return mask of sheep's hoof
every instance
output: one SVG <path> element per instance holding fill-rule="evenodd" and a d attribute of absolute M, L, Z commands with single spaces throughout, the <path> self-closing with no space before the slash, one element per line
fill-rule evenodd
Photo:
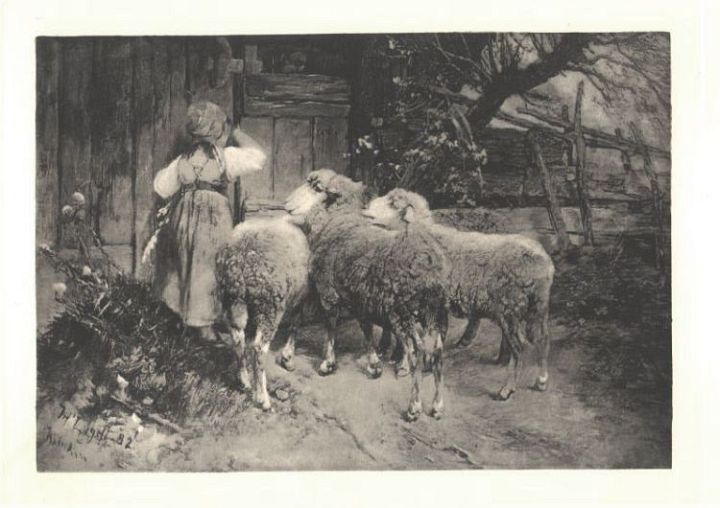
<path fill-rule="evenodd" d="M 255 400 L 256 405 L 260 408 L 265 412 L 271 412 L 273 411 L 271 403 L 269 399 L 270 398 L 266 398 L 256 397 Z"/>
<path fill-rule="evenodd" d="M 509 399 L 514 391 L 515 390 L 507 387 L 503 387 L 495 396 L 495 400 L 501 401 L 505 401 Z"/>
<path fill-rule="evenodd" d="M 404 415 L 404 419 L 408 422 L 415 422 L 419 417 L 422 412 L 422 407 L 420 406 L 418 407 L 410 407 Z"/>
<path fill-rule="evenodd" d="M 455 345 L 456 348 L 466 348 L 471 345 L 472 341 L 473 340 L 470 340 L 460 339 Z"/>
<path fill-rule="evenodd" d="M 337 365 L 335 361 L 330 362 L 328 361 L 323 361 L 320 366 L 319 371 L 320 376 L 327 376 L 333 374 L 337 369 Z"/>
<path fill-rule="evenodd" d="M 246 370 L 241 370 L 237 376 L 237 380 L 240 386 L 241 391 L 249 391 L 252 387 L 249 375 Z"/>
<path fill-rule="evenodd" d="M 275 362 L 285 370 L 289 372 L 291 372 L 295 370 L 295 366 L 292 358 L 289 359 L 284 357 L 283 355 L 278 355 Z"/>
<path fill-rule="evenodd" d="M 538 378 L 535 385 L 535 389 L 538 391 L 543 392 L 547 390 L 548 386 L 548 377 L 542 378 L 544 377 L 538 377 Z"/>
<path fill-rule="evenodd" d="M 435 407 L 435 406 L 431 409 L 430 416 L 436 419 L 440 419 L 443 415 L 444 411 L 442 407 Z"/>
<path fill-rule="evenodd" d="M 499 354 L 495 360 L 495 364 L 503 366 L 507 365 L 510 361 L 510 355 L 503 354 Z"/>
<path fill-rule="evenodd" d="M 383 366 L 381 362 L 379 362 L 374 364 L 370 364 L 366 367 L 366 371 L 368 375 L 371 379 L 376 379 L 381 377 L 383 370 Z"/>
<path fill-rule="evenodd" d="M 410 370 L 408 365 L 406 361 L 401 363 L 397 363 L 395 367 L 395 372 L 397 377 L 404 377 L 410 374 Z"/>
<path fill-rule="evenodd" d="M 395 362 L 402 362 L 405 358 L 406 357 L 404 349 L 401 347 L 396 347 L 393 351 L 390 358 L 390 361 Z"/>

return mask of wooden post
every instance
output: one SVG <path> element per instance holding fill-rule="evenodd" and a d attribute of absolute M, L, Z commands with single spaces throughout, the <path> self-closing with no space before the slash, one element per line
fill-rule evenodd
<path fill-rule="evenodd" d="M 632 169 L 631 159 L 628 151 L 623 149 L 621 152 L 621 161 L 623 168 L 626 173 L 631 173 Z M 615 134 L 618 140 L 619 145 L 622 141 L 623 137 L 622 136 L 622 131 L 619 127 L 615 129 Z"/>
<path fill-rule="evenodd" d="M 552 179 L 548 169 L 544 161 L 538 139 L 537 132 L 533 131 L 528 131 L 527 139 L 533 158 L 534 165 L 539 169 L 541 173 L 543 186 L 547 200 L 547 206 L 550 222 L 557 235 L 558 247 L 561 253 L 565 252 L 569 244 L 569 239 L 566 226 L 557 199 Z"/>
<path fill-rule="evenodd" d="M 632 121 L 629 126 L 633 137 L 643 158 L 643 169 L 650 182 L 653 201 L 655 225 L 656 227 L 655 242 L 656 268 L 661 271 L 665 271 L 667 258 L 665 248 L 665 241 L 666 237 L 665 232 L 663 199 L 663 194 L 660 188 L 656 173 L 655 173 L 649 151 L 641 132 Z"/>
<path fill-rule="evenodd" d="M 563 141 L 566 163 L 568 167 L 574 165 L 574 153 L 573 155 L 574 144 L 568 140 Z M 561 115 L 562 121 L 568 126 L 563 129 L 564 133 L 570 134 L 574 131 L 571 125 L 569 114 L 569 109 L 568 105 L 562 105 Z"/>
<path fill-rule="evenodd" d="M 592 212 L 590 203 L 588 197 L 588 191 L 585 179 L 585 164 L 586 148 L 582 130 L 581 114 L 584 89 L 584 81 L 579 82 L 575 106 L 574 132 L 575 136 L 576 158 L 575 162 L 576 170 L 576 182 L 577 186 L 578 202 L 583 230 L 583 235 L 585 244 L 594 245 L 594 237 L 592 225 Z"/>

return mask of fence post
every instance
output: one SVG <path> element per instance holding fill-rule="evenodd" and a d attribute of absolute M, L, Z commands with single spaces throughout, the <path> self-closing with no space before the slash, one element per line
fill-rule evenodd
<path fill-rule="evenodd" d="M 621 162 L 623 166 L 625 173 L 630 173 L 632 170 L 631 158 L 627 150 L 621 149 Z M 622 131 L 619 127 L 615 129 L 615 134 L 618 140 L 618 145 L 622 147 Z"/>
<path fill-rule="evenodd" d="M 585 165 L 586 147 L 583 135 L 581 118 L 582 102 L 584 90 L 584 81 L 579 81 L 575 107 L 574 127 L 576 154 L 576 182 L 577 186 L 578 202 L 583 230 L 583 235 L 585 244 L 594 245 L 594 237 L 592 223 L 592 212 L 591 205 L 588 198 L 588 191 L 585 179 Z"/>
<path fill-rule="evenodd" d="M 632 136 L 643 158 L 643 169 L 650 182 L 653 201 L 654 214 L 656 230 L 655 239 L 655 256 L 656 268 L 663 273 L 666 267 L 667 259 L 665 249 L 665 242 L 666 236 L 665 232 L 664 217 L 663 194 L 660 188 L 656 173 L 655 173 L 647 145 L 641 132 L 632 121 L 629 125 Z"/>
<path fill-rule="evenodd" d="M 569 239 L 566 226 L 556 196 L 552 178 L 542 156 L 542 151 L 539 144 L 537 132 L 530 130 L 527 135 L 527 141 L 532 157 L 532 162 L 540 171 L 542 177 L 542 181 L 547 200 L 547 208 L 551 224 L 556 233 L 558 242 L 558 248 L 561 254 L 565 252 L 569 244 Z"/>

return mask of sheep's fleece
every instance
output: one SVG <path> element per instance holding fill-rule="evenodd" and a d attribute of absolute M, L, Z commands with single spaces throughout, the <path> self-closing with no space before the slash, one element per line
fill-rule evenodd
<path fill-rule="evenodd" d="M 426 200 L 418 194 L 401 189 L 395 189 L 379 200 L 385 200 L 392 209 L 399 210 L 410 204 L 414 209 L 418 219 L 427 225 L 431 234 L 443 248 L 450 261 L 451 269 L 446 284 L 453 314 L 463 318 L 473 314 L 499 321 L 502 316 L 512 315 L 522 317 L 530 310 L 546 311 L 555 269 L 551 259 L 539 243 L 521 235 L 462 232 L 450 227 L 434 223 Z M 403 227 L 396 222 L 395 227 Z"/>
<path fill-rule="evenodd" d="M 321 303 L 326 310 L 348 303 L 358 318 L 367 319 L 381 326 L 389 325 L 399 331 L 410 333 L 409 325 L 417 322 L 426 327 L 428 319 L 441 326 L 445 320 L 446 301 L 443 283 L 449 272 L 449 265 L 439 245 L 423 225 L 408 224 L 400 231 L 389 231 L 371 224 L 353 204 L 310 216 L 310 242 L 311 246 L 310 273 Z"/>
<path fill-rule="evenodd" d="M 288 222 L 285 217 L 250 219 L 236 226 L 229 242 L 218 254 L 217 259 L 218 287 L 224 303 L 243 302 L 254 307 L 255 315 L 271 318 L 284 311 L 290 299 L 298 298 L 307 286 L 309 251 L 306 238 L 300 229 Z"/>

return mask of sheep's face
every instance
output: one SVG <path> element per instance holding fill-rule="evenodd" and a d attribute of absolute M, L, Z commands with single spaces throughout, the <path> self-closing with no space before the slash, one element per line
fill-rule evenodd
<path fill-rule="evenodd" d="M 285 205 L 285 209 L 292 217 L 303 218 L 313 209 L 321 204 L 327 197 L 324 192 L 319 191 L 306 182 L 291 193 L 286 200 Z"/>
<path fill-rule="evenodd" d="M 313 171 L 308 175 L 306 182 L 290 194 L 286 200 L 285 208 L 291 215 L 300 218 L 304 217 L 312 210 L 323 203 L 328 200 L 333 191 L 330 182 L 337 176 L 334 171 L 327 169 Z"/>
<path fill-rule="evenodd" d="M 363 211 L 363 215 L 369 218 L 373 224 L 393 229 L 398 227 L 403 224 L 414 222 L 427 222 L 431 221 L 431 214 L 426 200 L 418 194 L 402 189 L 394 189 L 384 196 L 372 200 Z"/>
<path fill-rule="evenodd" d="M 293 192 L 286 200 L 285 208 L 291 215 L 296 223 L 303 221 L 312 213 L 333 208 L 346 207 L 353 207 L 360 209 L 368 199 L 367 190 L 361 182 L 354 182 L 350 178 L 340 175 L 329 169 L 321 169 L 309 173 L 305 183 Z"/>

